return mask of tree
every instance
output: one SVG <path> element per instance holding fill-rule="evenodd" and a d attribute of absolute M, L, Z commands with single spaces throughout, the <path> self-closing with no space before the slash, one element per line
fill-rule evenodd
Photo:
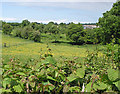
<path fill-rule="evenodd" d="M 22 31 L 21 33 L 21 37 L 27 39 L 28 39 L 31 33 L 32 30 L 33 32 L 33 28 L 30 26 L 25 26 Z"/>
<path fill-rule="evenodd" d="M 41 33 L 43 33 L 44 25 L 45 24 L 39 23 L 41 24 L 37 25 L 36 30 L 37 30 Z"/>
<path fill-rule="evenodd" d="M 13 29 L 13 34 L 11 34 L 15 37 L 21 37 L 21 33 L 23 29 L 24 28 L 18 27 L 17 27 Z"/>
<path fill-rule="evenodd" d="M 3 28 L 2 29 L 4 34 L 9 34 L 10 35 L 12 31 L 12 26 L 9 24 L 5 23 L 4 25 L 3 23 Z"/>
<path fill-rule="evenodd" d="M 60 23 L 59 26 L 60 33 L 65 34 L 66 34 L 66 30 L 67 26 L 65 23 Z"/>
<path fill-rule="evenodd" d="M 78 24 L 70 23 L 67 28 L 67 38 L 77 43 L 84 43 L 85 33 L 83 30 L 83 26 L 80 24 Z"/>
<path fill-rule="evenodd" d="M 60 31 L 59 28 L 59 26 L 55 25 L 52 25 L 49 30 L 50 32 L 50 34 L 51 32 L 55 39 L 55 43 L 57 40 L 60 36 L 59 31 Z"/>
<path fill-rule="evenodd" d="M 84 29 L 85 34 L 86 32 L 85 39 L 85 43 L 90 44 L 101 43 L 103 41 L 101 35 L 102 37 L 101 33 L 101 29 L 99 28 L 96 28 L 92 29 Z"/>
<path fill-rule="evenodd" d="M 0 20 L 0 30 L 2 30 L 2 20 Z"/>
<path fill-rule="evenodd" d="M 23 20 L 21 24 L 23 28 L 24 27 L 27 26 L 31 23 L 27 20 Z"/>
<path fill-rule="evenodd" d="M 115 39 L 115 43 L 120 43 L 120 25 L 119 27 L 120 23 L 120 1 L 119 1 L 115 3 L 114 2 L 113 6 L 110 11 L 108 11 L 105 13 L 103 13 L 103 17 L 101 18 L 99 18 L 99 20 L 98 24 L 101 29 L 102 36 L 103 42 L 103 44 L 110 43 L 112 41 L 113 37 L 112 37 L 113 35 Z"/>
<path fill-rule="evenodd" d="M 43 29 L 44 33 L 50 33 L 51 34 L 52 33 L 50 28 L 54 25 L 54 22 L 49 22 L 46 26 L 45 24 L 44 31 Z"/>
<path fill-rule="evenodd" d="M 41 42 L 41 35 L 39 31 L 35 31 L 34 33 L 33 31 L 33 35 L 32 39 L 36 42 Z"/>
<path fill-rule="evenodd" d="M 36 22 L 33 22 L 30 24 L 33 29 L 36 29 L 37 25 Z"/>

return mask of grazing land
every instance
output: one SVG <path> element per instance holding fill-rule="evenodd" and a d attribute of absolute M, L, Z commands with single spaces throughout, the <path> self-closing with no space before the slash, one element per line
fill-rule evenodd
<path fill-rule="evenodd" d="M 23 61 L 25 60 L 26 61 L 31 58 L 38 59 L 40 58 L 40 55 L 45 55 L 43 54 L 48 53 L 48 45 L 51 50 L 51 54 L 56 58 L 58 58 L 62 56 L 62 57 L 67 58 L 79 57 L 83 59 L 83 58 L 87 56 L 87 51 L 94 52 L 94 51 L 96 48 L 97 47 L 102 49 L 103 48 L 105 47 L 101 45 L 75 45 L 64 43 L 50 43 L 49 39 L 46 38 L 46 39 L 48 43 L 37 43 L 29 40 L 21 39 L 19 38 L 6 35 L 3 34 L 2 37 L 2 47 L 3 45 L 2 52 L 2 56 L 5 61 L 7 60 L 8 61 L 11 59 L 9 58 L 16 57 Z M 4 47 L 4 44 L 5 42 L 7 47 Z M 102 55 L 102 52 L 100 52 L 99 55 Z"/>

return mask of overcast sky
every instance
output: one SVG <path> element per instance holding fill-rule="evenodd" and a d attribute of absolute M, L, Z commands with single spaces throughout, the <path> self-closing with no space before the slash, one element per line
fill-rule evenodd
<path fill-rule="evenodd" d="M 59 23 L 64 22 L 66 23 L 71 22 L 78 23 L 78 22 L 82 23 L 97 22 L 100 16 L 101 18 L 103 13 L 111 9 L 113 4 L 116 0 L 68 0 L 49 0 L 49 3 L 48 0 L 44 0 L 44 2 L 40 0 L 2 0 L 2 2 L 0 4 L 2 7 L 0 5 L 0 14 L 3 14 L 1 15 L 0 16 L 0 20 L 3 20 L 9 22 L 20 22 L 25 19 L 27 19 L 32 22 L 38 22 L 47 23 L 51 21 L 53 21 Z"/>

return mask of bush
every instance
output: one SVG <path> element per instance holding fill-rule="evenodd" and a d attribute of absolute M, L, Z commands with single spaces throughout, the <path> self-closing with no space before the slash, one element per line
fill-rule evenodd
<path fill-rule="evenodd" d="M 41 35 L 39 31 L 35 31 L 34 33 L 33 31 L 33 35 L 32 39 L 36 42 L 41 42 Z"/>
<path fill-rule="evenodd" d="M 14 33 L 12 35 L 16 37 L 21 37 L 22 28 L 18 27 L 15 28 L 15 30 L 14 28 L 12 32 Z"/>
<path fill-rule="evenodd" d="M 29 33 L 30 35 L 33 30 L 33 28 L 29 26 L 25 26 L 22 31 L 21 33 L 21 37 L 27 39 L 29 38 Z"/>
<path fill-rule="evenodd" d="M 12 26 L 9 24 L 5 23 L 4 25 L 3 23 L 3 28 L 2 29 L 4 34 L 6 34 L 10 35 L 12 31 Z"/>

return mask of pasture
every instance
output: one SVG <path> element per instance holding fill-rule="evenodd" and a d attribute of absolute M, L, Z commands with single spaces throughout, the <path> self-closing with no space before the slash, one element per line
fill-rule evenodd
<path fill-rule="evenodd" d="M 19 38 L 6 35 L 2 35 L 2 57 L 5 62 L 8 62 L 10 59 L 11 58 L 15 57 L 20 59 L 20 60 L 24 61 L 28 60 L 32 58 L 37 59 L 39 59 L 40 56 L 45 54 L 50 52 L 48 52 L 49 47 L 51 49 L 51 53 L 54 57 L 58 59 L 59 57 L 68 58 L 70 59 L 74 57 L 78 57 L 82 58 L 79 60 L 83 60 L 84 57 L 86 57 L 88 49 L 91 53 L 92 52 L 96 49 L 96 46 L 98 46 L 98 48 L 104 48 L 103 46 L 97 45 L 73 45 L 64 43 L 60 44 L 62 43 L 53 43 L 47 42 L 50 40 L 46 39 L 47 43 L 46 42 L 42 43 L 37 43 L 29 40 L 21 39 Z M 7 47 L 4 47 L 4 44 L 5 42 Z M 102 55 L 101 51 L 99 54 Z"/>

